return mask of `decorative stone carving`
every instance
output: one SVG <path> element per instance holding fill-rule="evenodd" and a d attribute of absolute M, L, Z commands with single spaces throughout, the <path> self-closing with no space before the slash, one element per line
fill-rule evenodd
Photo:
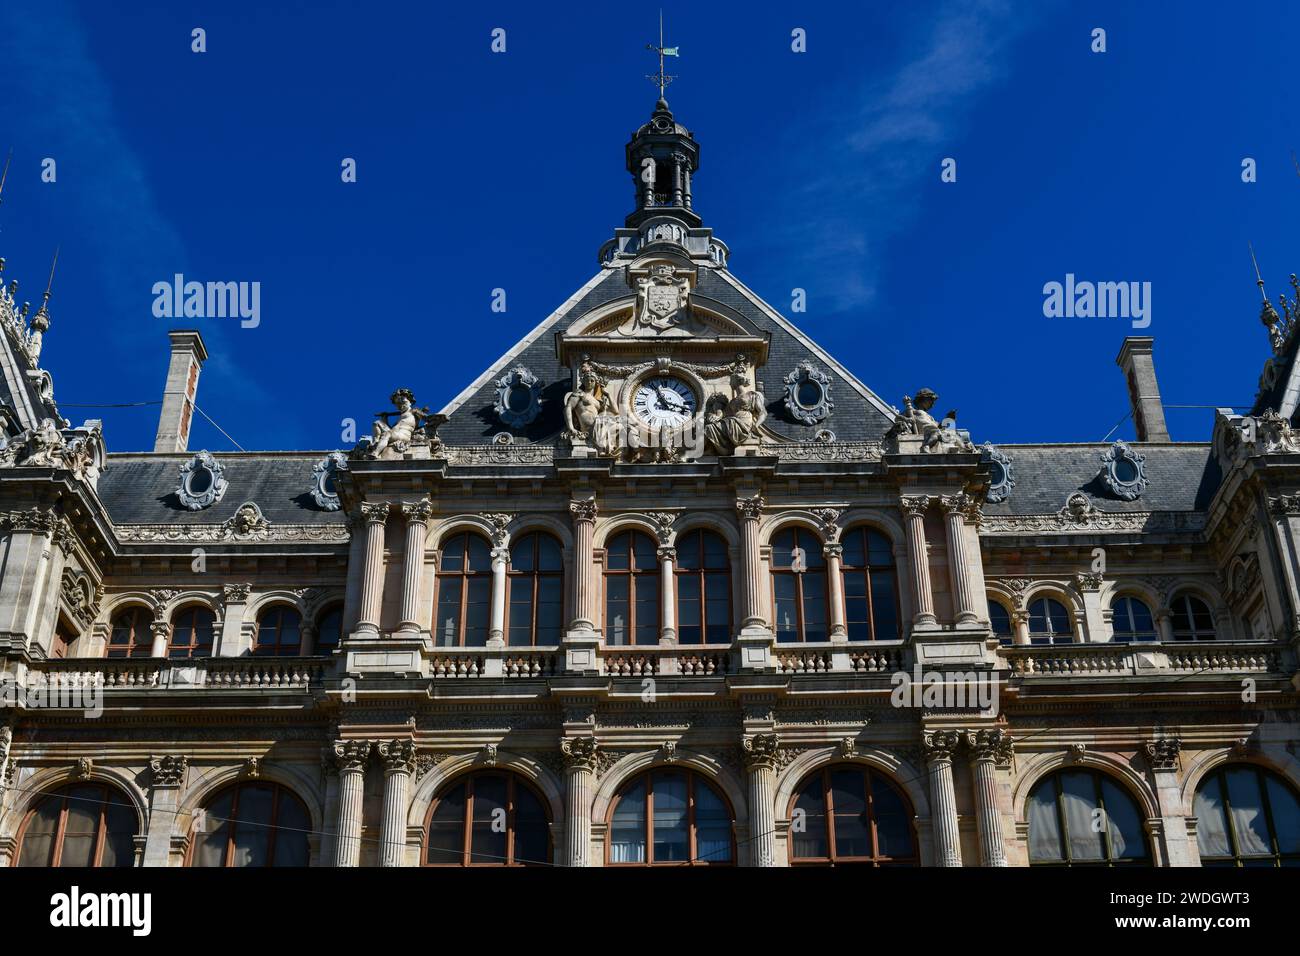
<path fill-rule="evenodd" d="M 482 749 L 481 756 L 481 760 L 483 764 L 490 767 L 496 766 L 498 759 L 498 745 L 494 743 L 487 743 Z"/>
<path fill-rule="evenodd" d="M 667 740 L 662 743 L 659 749 L 658 757 L 662 762 L 669 763 L 677 762 L 678 756 L 677 740 Z"/>
<path fill-rule="evenodd" d="M 493 544 L 496 548 L 505 548 L 509 537 L 507 528 L 516 515 L 508 513 L 486 513 L 482 516 L 491 523 L 493 527 L 491 537 Z"/>
<path fill-rule="evenodd" d="M 1078 742 L 1067 745 L 1067 760 L 1071 762 L 1079 762 L 1084 758 L 1087 749 L 1085 744 Z"/>
<path fill-rule="evenodd" d="M 1076 588 L 1080 591 L 1098 591 L 1104 580 L 1104 576 L 1099 572 L 1093 572 L 1076 572 L 1074 575 L 1074 581 Z"/>
<path fill-rule="evenodd" d="M 943 730 L 939 731 L 926 731 L 922 737 L 922 748 L 926 759 L 930 761 L 951 759 L 961 743 L 961 732 L 953 730 Z"/>
<path fill-rule="evenodd" d="M 0 431 L 0 468 L 24 466 L 68 469 L 75 477 L 87 480 L 93 486 L 104 466 L 105 456 L 101 429 L 98 422 L 89 422 L 76 429 L 61 428 L 54 419 L 46 418 L 35 428 L 20 432 L 12 437 L 5 437 Z"/>
<path fill-rule="evenodd" d="M 755 496 L 738 498 L 736 504 L 738 515 L 743 519 L 760 519 L 765 505 L 764 498 L 760 495 L 753 495 Z"/>
<path fill-rule="evenodd" d="M 1280 415 L 1276 410 L 1269 408 L 1255 420 L 1255 450 L 1264 453 L 1283 453 L 1287 454 L 1300 453 L 1300 437 L 1293 429 L 1288 420 Z"/>
<path fill-rule="evenodd" d="M 237 539 L 260 538 L 266 537 L 269 533 L 270 523 L 264 516 L 256 503 L 249 501 L 241 505 L 233 516 L 223 524 L 229 535 Z"/>
<path fill-rule="evenodd" d="M 541 411 L 541 383 L 531 371 L 524 366 L 517 365 L 495 382 L 494 411 L 499 421 L 508 428 L 515 429 L 523 428 L 535 420 Z"/>
<path fill-rule="evenodd" d="M 311 493 L 314 501 L 322 510 L 331 512 L 338 511 L 341 506 L 340 498 L 336 487 L 337 473 L 347 469 L 347 456 L 341 452 L 337 451 L 328 454 L 314 466 Z"/>
<path fill-rule="evenodd" d="M 851 737 L 844 737 L 840 739 L 837 748 L 837 754 L 842 759 L 852 759 L 858 756 L 857 742 L 855 738 Z"/>
<path fill-rule="evenodd" d="M 841 530 L 838 522 L 842 512 L 839 508 L 812 508 L 811 512 L 818 522 L 819 529 L 828 542 L 833 542 L 838 540 Z"/>
<path fill-rule="evenodd" d="M 667 263 L 657 263 L 652 265 L 648 273 L 635 279 L 637 294 L 633 315 L 630 322 L 619 330 L 625 335 L 644 331 L 663 332 L 683 324 L 689 317 L 689 297 L 691 286 L 689 275 Z"/>
<path fill-rule="evenodd" d="M 668 512 L 652 512 L 648 516 L 655 525 L 659 540 L 663 542 L 670 542 L 674 534 L 674 526 L 678 516 L 674 513 Z"/>
<path fill-rule="evenodd" d="M 98 615 L 99 605 L 103 592 L 102 584 L 99 588 L 93 588 L 89 576 L 66 567 L 61 576 L 61 594 L 65 602 L 71 609 L 80 624 L 84 627 L 90 625 Z"/>
<path fill-rule="evenodd" d="M 333 750 L 336 768 L 341 771 L 352 770 L 363 770 L 369 761 L 372 748 L 372 742 L 367 740 L 341 740 L 335 742 Z"/>
<path fill-rule="evenodd" d="M 1101 457 L 1102 467 L 1101 476 L 1103 481 L 1113 494 L 1124 500 L 1137 500 L 1150 484 L 1145 471 L 1145 456 L 1136 453 L 1124 441 L 1117 441 Z"/>
<path fill-rule="evenodd" d="M 261 775 L 261 758 L 255 757 L 250 757 L 245 760 L 241 775 L 249 779 L 259 779 Z"/>
<path fill-rule="evenodd" d="M 576 521 L 595 521 L 598 511 L 595 496 L 584 499 L 571 500 L 570 505 L 570 510 Z"/>
<path fill-rule="evenodd" d="M 566 393 L 564 401 L 565 438 L 575 447 L 593 447 L 599 455 L 612 456 L 618 452 L 618 420 L 611 399 L 605 390 L 607 382 L 587 359 L 579 366 L 577 390 Z"/>
<path fill-rule="evenodd" d="M 950 410 L 942 421 L 937 421 L 929 411 L 937 401 L 938 395 L 929 388 L 921 388 L 913 401 L 912 396 L 904 396 L 904 411 L 898 415 L 885 437 L 898 453 L 918 453 L 935 454 L 957 452 L 975 452 L 974 447 L 967 432 L 956 428 L 956 410 Z"/>
<path fill-rule="evenodd" d="M 742 756 L 746 767 L 766 766 L 776 769 L 778 762 L 779 736 L 774 733 L 759 733 L 744 737 L 742 745 Z"/>
<path fill-rule="evenodd" d="M 984 499 L 990 503 L 999 503 L 1008 499 L 1015 484 L 1012 459 L 990 443 L 985 443 L 982 447 L 985 459 L 990 463 L 990 483 Z"/>
<path fill-rule="evenodd" d="M 176 493 L 182 505 L 190 511 L 202 510 L 220 501 L 228 489 L 228 482 L 224 475 L 224 468 L 208 451 L 200 451 L 181 468 L 179 483 Z"/>
<path fill-rule="evenodd" d="M 175 756 L 151 757 L 149 764 L 152 775 L 153 787 L 179 787 L 183 781 L 188 764 L 188 757 L 183 755 Z"/>
<path fill-rule="evenodd" d="M 447 420 L 445 415 L 431 413 L 427 407 L 416 408 L 414 394 L 410 389 L 399 388 L 389 397 L 396 411 L 377 412 L 371 436 L 361 440 L 353 451 L 352 457 L 374 460 L 400 460 L 409 455 L 414 458 L 426 458 L 442 450 L 442 441 L 436 437 L 436 429 Z"/>
<path fill-rule="evenodd" d="M 415 759 L 415 775 L 417 780 L 421 779 L 444 761 L 449 759 L 450 755 L 445 753 L 418 753 Z"/>
<path fill-rule="evenodd" d="M 576 768 L 595 772 L 597 765 L 598 744 L 594 736 L 567 737 L 561 740 L 560 747 L 563 758 L 565 768 Z"/>
<path fill-rule="evenodd" d="M 831 376 L 816 368 L 811 362 L 804 360 L 799 363 L 795 369 L 784 377 L 785 392 L 784 403 L 787 412 L 797 421 L 807 425 L 817 424 L 828 418 L 834 407 L 830 397 Z"/>
<path fill-rule="evenodd" d="M 245 584 L 223 584 L 223 601 L 228 604 L 234 602 L 246 602 L 251 594 L 251 584 L 243 583 Z"/>
<path fill-rule="evenodd" d="M 90 779 L 93 773 L 93 762 L 91 758 L 85 757 L 80 757 L 76 761 L 73 777 L 80 780 Z"/>
<path fill-rule="evenodd" d="M 1009 766 L 1013 756 L 1013 740 L 1010 734 L 998 728 L 966 732 L 966 743 L 974 760 L 992 760 L 997 766 Z"/>
<path fill-rule="evenodd" d="M 1144 744 L 1143 751 L 1152 769 L 1160 771 L 1172 771 L 1177 769 L 1179 756 L 1181 748 L 1181 740 L 1177 737 L 1167 737 L 1161 736 Z"/>
<path fill-rule="evenodd" d="M 704 405 L 705 436 L 709 445 L 720 455 L 733 455 L 738 447 L 756 442 L 761 428 L 767 417 L 765 397 L 753 387 L 753 377 L 747 357 L 739 354 L 732 366 L 730 380 L 732 395 L 730 401 L 718 392 L 711 396 Z"/>
<path fill-rule="evenodd" d="M 411 739 L 395 739 L 379 741 L 376 745 L 376 751 L 379 759 L 384 766 L 386 771 L 399 771 L 413 774 L 416 768 L 416 759 L 414 743 Z"/>

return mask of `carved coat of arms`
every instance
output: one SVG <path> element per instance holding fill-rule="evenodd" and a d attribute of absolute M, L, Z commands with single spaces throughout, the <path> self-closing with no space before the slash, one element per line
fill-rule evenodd
<path fill-rule="evenodd" d="M 690 284 L 686 276 L 678 276 L 672 265 L 660 264 L 653 267 L 650 274 L 637 279 L 638 293 L 632 325 L 634 329 L 649 329 L 663 331 L 683 323 L 689 315 L 688 307 Z"/>

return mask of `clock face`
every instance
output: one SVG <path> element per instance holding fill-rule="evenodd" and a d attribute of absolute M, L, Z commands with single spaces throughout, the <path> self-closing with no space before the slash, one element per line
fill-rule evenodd
<path fill-rule="evenodd" d="M 694 391 L 682 380 L 669 376 L 656 376 L 642 382 L 637 388 L 632 401 L 633 409 L 642 422 L 652 427 L 658 428 L 663 426 L 676 427 L 684 424 L 694 416 L 697 408 L 697 401 Z"/>

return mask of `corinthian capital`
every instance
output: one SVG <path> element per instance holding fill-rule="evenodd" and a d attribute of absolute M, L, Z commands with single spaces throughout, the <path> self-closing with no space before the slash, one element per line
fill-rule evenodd
<path fill-rule="evenodd" d="M 738 498 L 736 504 L 738 515 L 743 519 L 751 519 L 758 520 L 761 516 L 765 503 L 762 495 L 753 495 L 755 496 Z"/>
<path fill-rule="evenodd" d="M 747 768 L 765 768 L 776 769 L 778 760 L 779 737 L 774 733 L 758 733 L 745 738 L 742 746 L 744 762 Z"/>
<path fill-rule="evenodd" d="M 372 524 L 381 524 L 387 521 L 390 510 L 390 504 L 387 502 L 363 502 L 360 506 L 361 515 L 366 522 Z"/>
<path fill-rule="evenodd" d="M 386 771 L 412 773 L 415 769 L 415 745 L 410 739 L 393 739 L 381 741 L 376 745 L 377 754 Z"/>
<path fill-rule="evenodd" d="M 1011 735 L 1001 729 L 984 729 L 966 733 L 966 743 L 971 752 L 972 759 L 976 761 L 991 760 L 999 766 L 1005 766 L 1010 764 L 1013 752 L 1013 741 Z"/>
<path fill-rule="evenodd" d="M 922 745 L 927 760 L 931 761 L 950 760 L 960 744 L 961 740 L 961 732 L 950 730 L 930 731 L 923 734 Z"/>
<path fill-rule="evenodd" d="M 565 767 L 571 770 L 594 771 L 596 766 L 598 745 L 594 736 L 565 737 L 560 744 Z"/>
<path fill-rule="evenodd" d="M 425 523 L 431 518 L 433 511 L 432 503 L 427 497 L 416 502 L 402 503 L 401 512 L 408 523 Z"/>
<path fill-rule="evenodd" d="M 594 522 L 598 512 L 595 496 L 592 496 L 584 499 L 575 499 L 570 502 L 570 510 L 576 521 L 587 521 Z"/>
<path fill-rule="evenodd" d="M 948 495 L 943 495 L 939 497 L 939 503 L 945 515 L 958 514 L 964 515 L 969 505 L 968 496 L 963 493 Z"/>
<path fill-rule="evenodd" d="M 334 743 L 333 751 L 336 768 L 341 771 L 354 770 L 364 770 L 369 760 L 372 748 L 372 741 L 362 740 L 341 740 Z"/>
<path fill-rule="evenodd" d="M 923 517 L 931 502 L 930 497 L 923 495 L 909 495 L 900 497 L 900 505 L 904 513 L 909 517 Z"/>

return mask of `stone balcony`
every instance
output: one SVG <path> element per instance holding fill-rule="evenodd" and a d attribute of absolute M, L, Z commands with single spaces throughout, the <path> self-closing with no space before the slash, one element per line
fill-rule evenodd
<path fill-rule="evenodd" d="M 1273 642 L 1213 642 L 1168 644 L 1146 642 L 1137 644 L 1108 643 L 1002 646 L 997 652 L 1007 666 L 1012 680 L 1075 679 L 1129 677 L 1186 677 L 1201 674 L 1221 675 L 1252 674 L 1286 675 L 1294 670 L 1292 655 L 1283 645 Z"/>
<path fill-rule="evenodd" d="M 23 672 L 0 675 L 0 679 L 16 680 L 30 693 L 35 690 L 53 690 L 97 687 L 107 691 L 182 691 L 195 690 L 276 691 L 305 691 L 320 685 L 332 666 L 328 658 L 268 658 L 240 657 L 179 660 L 147 658 L 73 658 L 33 662 Z"/>

